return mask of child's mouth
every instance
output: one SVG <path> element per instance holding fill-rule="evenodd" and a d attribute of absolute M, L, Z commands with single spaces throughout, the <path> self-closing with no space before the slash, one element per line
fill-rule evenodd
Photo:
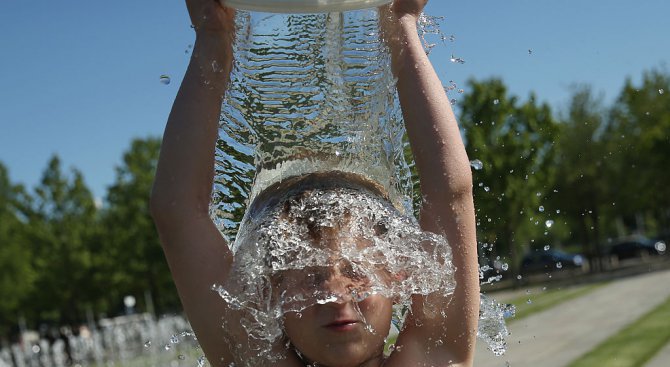
<path fill-rule="evenodd" d="M 357 326 L 359 322 L 356 320 L 339 320 L 326 325 L 327 329 L 335 331 L 348 331 L 353 329 Z"/>

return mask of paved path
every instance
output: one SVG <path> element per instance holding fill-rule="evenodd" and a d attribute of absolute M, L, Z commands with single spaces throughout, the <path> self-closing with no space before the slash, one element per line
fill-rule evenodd
<path fill-rule="evenodd" d="M 666 367 L 670 366 L 670 343 L 658 352 L 645 366 L 646 367 Z"/>
<path fill-rule="evenodd" d="M 605 286 L 598 288 L 584 296 L 563 303 L 553 308 L 512 323 L 508 326 L 512 334 L 508 339 L 508 351 L 503 357 L 496 357 L 479 342 L 474 365 L 478 367 L 505 367 L 508 361 L 510 367 L 564 367 L 577 358 L 592 349 L 607 338 L 652 309 L 670 296 L 670 271 L 666 270 L 615 281 Z M 668 367 L 667 362 L 661 366 Z"/>

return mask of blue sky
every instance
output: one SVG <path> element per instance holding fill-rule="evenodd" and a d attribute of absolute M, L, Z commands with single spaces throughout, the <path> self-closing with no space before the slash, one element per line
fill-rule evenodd
<path fill-rule="evenodd" d="M 194 38 L 182 0 L 119 0 L 115 1 L 49 0 L 1 0 L 0 6 L 0 161 L 8 168 L 12 182 L 32 187 L 37 184 L 49 158 L 58 153 L 66 168 L 79 168 L 96 197 L 102 198 L 115 176 L 114 167 L 118 165 L 132 138 L 160 135 L 188 61 L 186 51 Z M 502 77 L 512 93 L 524 98 L 532 91 L 557 110 L 565 107 L 572 83 L 588 83 L 604 94 L 606 103 L 612 103 L 627 76 L 638 80 L 644 70 L 665 65 L 670 61 L 670 2 L 662 0 L 629 1 L 615 0 L 566 0 L 562 1 L 530 0 L 493 1 L 487 0 L 454 1 L 432 0 L 427 9 L 428 14 L 446 17 L 442 25 L 443 33 L 455 36 L 455 41 L 436 48 L 430 56 L 444 83 L 453 80 L 463 88 L 468 78 Z M 158 81 L 161 74 L 171 75 L 172 83 L 165 86 Z M 465 60 L 465 64 L 454 64 L 449 61 L 452 54 Z"/>

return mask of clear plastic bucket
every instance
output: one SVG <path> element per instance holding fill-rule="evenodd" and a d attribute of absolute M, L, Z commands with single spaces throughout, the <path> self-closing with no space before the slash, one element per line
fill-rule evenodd
<path fill-rule="evenodd" d="M 383 5 L 391 2 L 393 0 L 220 0 L 224 5 L 243 10 L 279 13 L 308 13 L 339 12 L 371 8 Z"/>

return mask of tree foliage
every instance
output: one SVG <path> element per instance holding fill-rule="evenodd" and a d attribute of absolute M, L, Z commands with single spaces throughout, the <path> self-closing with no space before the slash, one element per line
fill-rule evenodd
<path fill-rule="evenodd" d="M 30 227 L 28 237 L 32 258 L 32 266 L 38 274 L 31 297 L 34 304 L 32 317 L 42 321 L 61 321 L 72 322 L 82 318 L 84 314 L 83 308 L 89 303 L 93 288 L 88 279 L 93 272 L 92 259 L 95 249 L 94 237 L 97 231 L 96 210 L 91 192 L 85 185 L 83 177 L 79 171 L 73 168 L 68 176 L 62 172 L 61 164 L 58 157 L 52 157 L 44 171 L 40 185 L 36 187 L 34 196 L 28 212 L 28 223 Z"/>
<path fill-rule="evenodd" d="M 103 211 L 102 220 L 105 230 L 104 242 L 105 257 L 115 261 L 101 264 L 107 269 L 101 280 L 110 283 L 109 303 L 119 305 L 124 295 L 134 295 L 142 304 L 146 290 L 157 300 L 159 310 L 176 309 L 179 304 L 153 222 L 149 210 L 149 199 L 160 148 L 160 140 L 153 138 L 142 140 L 134 140 L 129 150 L 123 155 L 123 164 L 116 169 L 116 179 L 113 185 L 108 189 L 107 206 Z"/>
<path fill-rule="evenodd" d="M 553 175 L 549 163 L 553 153 L 553 142 L 556 126 L 548 104 L 538 105 L 533 94 L 523 104 L 514 96 L 510 96 L 502 81 L 496 78 L 481 82 L 470 80 L 468 91 L 461 102 L 461 121 L 469 157 L 483 162 L 483 169 L 474 171 L 475 193 L 475 206 L 477 211 L 478 235 L 480 242 L 495 244 L 494 252 L 511 256 L 513 263 L 518 263 L 520 249 L 528 244 L 542 233 L 545 215 L 540 207 L 550 188 L 548 182 Z"/>
<path fill-rule="evenodd" d="M 670 72 L 655 69 L 644 73 L 640 85 L 634 85 L 630 79 L 627 80 L 613 108 L 609 133 L 615 144 L 611 149 L 617 163 L 617 176 L 622 180 L 618 182 L 618 192 L 619 204 L 629 215 L 641 212 L 650 212 L 665 220 L 664 227 L 670 225 L 667 210 L 670 206 L 670 172 L 667 168 L 667 159 L 670 155 Z"/>
<path fill-rule="evenodd" d="M 613 174 L 608 153 L 611 143 L 610 137 L 607 131 L 607 112 L 599 98 L 593 95 L 591 88 L 587 86 L 577 86 L 573 90 L 567 113 L 562 119 L 557 137 L 557 152 L 553 163 L 556 168 L 556 178 L 553 184 L 557 192 L 554 196 L 553 205 L 562 211 L 562 216 L 573 230 L 575 239 L 582 246 L 583 252 L 593 259 L 599 259 L 603 255 L 600 238 L 601 217 L 608 208 L 606 203 L 610 200 L 614 188 L 610 184 Z M 600 266 L 594 262 L 593 266 Z"/>
<path fill-rule="evenodd" d="M 4 165 L 0 164 L 0 292 L 3 296 L 0 302 L 0 335 L 9 331 L 13 322 L 23 311 L 23 307 L 28 296 L 32 291 L 36 277 L 36 273 L 31 263 L 31 254 L 27 237 L 30 229 L 23 215 L 26 196 L 23 187 L 11 183 L 8 172 Z"/>

